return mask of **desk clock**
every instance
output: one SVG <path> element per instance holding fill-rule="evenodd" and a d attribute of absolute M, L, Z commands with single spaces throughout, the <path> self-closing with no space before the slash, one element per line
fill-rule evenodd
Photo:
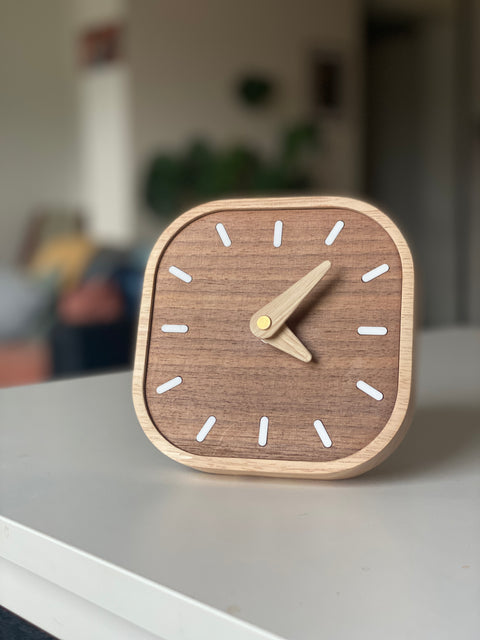
<path fill-rule="evenodd" d="M 220 473 L 335 479 L 353 476 L 373 468 L 393 451 L 406 432 L 411 401 L 414 312 L 414 269 L 408 245 L 394 223 L 375 207 L 356 200 L 333 197 L 301 197 L 295 198 L 226 200 L 208 203 L 184 213 L 165 230 L 153 248 L 146 270 L 139 323 L 133 389 L 135 409 L 146 435 L 164 454 L 195 469 Z"/>

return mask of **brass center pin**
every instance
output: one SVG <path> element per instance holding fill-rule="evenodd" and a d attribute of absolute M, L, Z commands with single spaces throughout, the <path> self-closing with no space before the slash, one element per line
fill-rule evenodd
<path fill-rule="evenodd" d="M 266 330 L 271 326 L 272 322 L 269 316 L 263 315 L 258 318 L 256 323 L 258 328 L 262 330 Z"/>

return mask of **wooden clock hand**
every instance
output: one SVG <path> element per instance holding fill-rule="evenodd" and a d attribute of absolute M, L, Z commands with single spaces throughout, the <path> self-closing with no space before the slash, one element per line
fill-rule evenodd
<path fill-rule="evenodd" d="M 275 298 L 252 315 L 250 322 L 250 329 L 255 336 L 265 340 L 270 338 L 275 334 L 283 327 L 285 322 L 314 287 L 323 277 L 332 266 L 329 260 L 323 262 L 308 273 L 282 293 Z"/>
<path fill-rule="evenodd" d="M 304 362 L 308 362 L 312 360 L 312 355 L 308 350 L 292 331 L 285 325 L 282 327 L 273 337 L 262 339 L 263 342 L 267 343 L 284 352 L 295 357 Z"/>

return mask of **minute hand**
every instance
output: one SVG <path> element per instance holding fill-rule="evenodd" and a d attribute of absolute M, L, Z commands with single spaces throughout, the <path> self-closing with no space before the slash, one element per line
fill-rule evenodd
<path fill-rule="evenodd" d="M 323 262 L 308 273 L 282 293 L 276 297 L 258 311 L 252 315 L 250 322 L 250 328 L 253 334 L 260 338 L 268 338 L 276 333 L 308 294 L 323 277 L 332 266 L 329 260 Z M 266 329 L 260 329 L 257 325 L 257 320 L 262 316 L 267 316 L 271 322 L 270 326 Z"/>

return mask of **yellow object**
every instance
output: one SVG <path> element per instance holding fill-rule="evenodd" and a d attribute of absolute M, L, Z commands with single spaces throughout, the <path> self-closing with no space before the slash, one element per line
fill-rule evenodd
<path fill-rule="evenodd" d="M 257 327 L 262 330 L 264 330 L 268 329 L 271 325 L 271 320 L 268 316 L 264 315 L 260 316 L 257 320 Z"/>
<path fill-rule="evenodd" d="M 62 291 L 71 289 L 78 285 L 97 250 L 93 241 L 83 234 L 71 234 L 57 237 L 49 241 L 39 248 L 30 262 L 29 269 L 36 276 L 57 275 L 59 280 L 59 286 Z"/>

